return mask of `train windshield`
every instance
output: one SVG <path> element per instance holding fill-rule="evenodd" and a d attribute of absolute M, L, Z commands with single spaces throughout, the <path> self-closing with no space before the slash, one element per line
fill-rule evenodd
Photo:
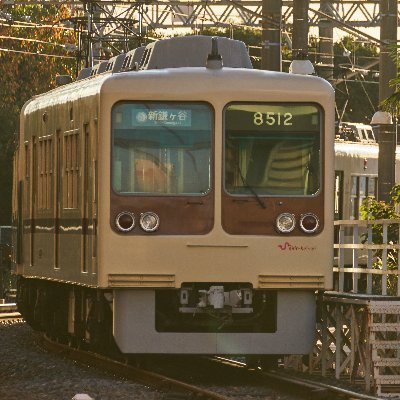
<path fill-rule="evenodd" d="M 148 102 L 144 103 L 128 102 L 120 102 L 113 107 L 112 114 L 113 145 L 112 178 L 112 186 L 115 192 L 122 194 L 193 195 L 202 195 L 208 193 L 211 187 L 211 148 L 213 127 L 213 111 L 209 105 L 204 103 L 174 103 Z"/>
<path fill-rule="evenodd" d="M 232 103 L 225 108 L 225 190 L 231 195 L 288 196 L 316 195 L 320 188 L 321 160 L 321 110 L 314 105 L 308 104 L 279 103 L 245 104 Z"/>

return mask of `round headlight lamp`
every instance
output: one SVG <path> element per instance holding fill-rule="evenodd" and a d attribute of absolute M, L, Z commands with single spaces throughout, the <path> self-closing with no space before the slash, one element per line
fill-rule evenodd
<path fill-rule="evenodd" d="M 160 222 L 158 215 L 153 212 L 146 212 L 141 214 L 139 223 L 142 229 L 147 232 L 153 232 L 157 230 L 159 226 Z"/>
<path fill-rule="evenodd" d="M 320 224 L 317 216 L 311 213 L 307 213 L 307 214 L 302 215 L 300 219 L 300 226 L 302 230 L 306 233 L 312 233 L 316 232 Z"/>
<path fill-rule="evenodd" d="M 277 217 L 276 222 L 276 226 L 280 233 L 288 233 L 292 232 L 295 227 L 296 223 L 295 217 L 293 214 L 289 213 L 282 213 Z"/>
<path fill-rule="evenodd" d="M 119 213 L 116 218 L 115 221 L 117 228 L 121 231 L 126 233 L 127 232 L 131 231 L 135 226 L 135 218 L 133 213 L 126 211 L 122 211 L 124 212 Z"/>

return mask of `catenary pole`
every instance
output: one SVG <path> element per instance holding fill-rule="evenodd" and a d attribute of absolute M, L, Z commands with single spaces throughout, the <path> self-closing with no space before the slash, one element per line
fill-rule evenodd
<path fill-rule="evenodd" d="M 262 0 L 262 38 L 261 61 L 261 68 L 266 70 L 281 71 L 282 60 L 281 49 L 281 24 L 282 0 Z"/>

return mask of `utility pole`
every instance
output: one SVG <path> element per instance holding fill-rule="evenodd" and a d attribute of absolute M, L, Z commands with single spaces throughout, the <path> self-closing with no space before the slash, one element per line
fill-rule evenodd
<path fill-rule="evenodd" d="M 262 39 L 261 62 L 261 68 L 265 70 L 280 71 L 282 70 L 281 38 L 282 0 L 262 0 Z"/>
<path fill-rule="evenodd" d="M 320 66 L 319 75 L 329 81 L 333 81 L 334 56 L 333 51 L 333 21 L 329 19 L 321 17 L 319 21 L 319 58 Z M 332 0 L 321 0 L 320 5 L 320 11 L 332 17 L 333 17 L 333 4 Z"/>
<path fill-rule="evenodd" d="M 309 0 L 297 0 L 293 2 L 293 29 L 292 52 L 292 56 L 293 60 L 303 60 L 308 58 L 308 16 Z"/>
<path fill-rule="evenodd" d="M 397 0 L 380 0 L 380 38 L 381 42 L 380 49 L 379 86 L 379 101 L 381 102 L 394 92 L 394 88 L 389 86 L 389 81 L 397 76 L 397 71 L 396 65 L 391 56 L 391 46 L 397 43 Z M 396 126 L 388 119 L 384 123 L 380 123 L 377 128 L 378 132 L 379 153 L 378 164 L 378 200 L 388 200 L 390 192 L 395 183 L 395 155 L 397 138 L 396 137 Z M 374 115 L 372 123 L 378 113 Z"/>

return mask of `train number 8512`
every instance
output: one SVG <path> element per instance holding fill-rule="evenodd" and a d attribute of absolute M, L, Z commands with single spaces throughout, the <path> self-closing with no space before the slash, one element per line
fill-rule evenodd
<path fill-rule="evenodd" d="M 282 126 L 280 125 L 289 126 L 293 125 L 292 119 L 294 114 L 288 112 L 284 113 L 276 112 L 268 112 L 264 113 L 258 112 L 253 113 L 253 122 L 255 126 L 260 126 L 265 124 L 271 126 Z"/>

